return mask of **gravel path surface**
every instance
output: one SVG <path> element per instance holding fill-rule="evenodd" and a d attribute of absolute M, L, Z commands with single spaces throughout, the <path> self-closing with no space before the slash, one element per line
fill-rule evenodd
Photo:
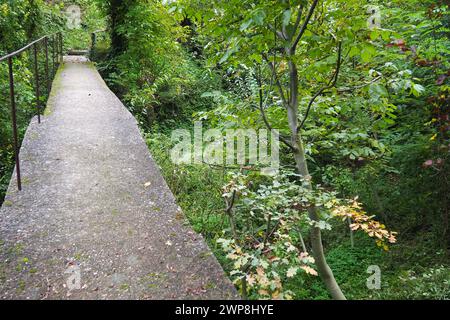
<path fill-rule="evenodd" d="M 134 118 L 110 90 L 92 65 L 81 57 L 66 57 L 54 82 L 51 96 L 41 125 L 34 118 L 27 131 L 21 150 L 23 190 L 18 193 L 14 173 L 0 214 L 0 298 L 5 299 L 228 299 L 239 298 L 236 291 L 201 236 L 193 231 L 181 212 L 150 154 Z"/>

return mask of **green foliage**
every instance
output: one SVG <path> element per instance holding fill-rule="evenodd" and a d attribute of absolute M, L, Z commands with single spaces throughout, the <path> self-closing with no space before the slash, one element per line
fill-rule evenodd
<path fill-rule="evenodd" d="M 66 49 L 81 50 L 86 50 L 91 48 L 91 34 L 96 31 L 106 30 L 106 18 L 104 13 L 99 6 L 98 1 L 86 0 L 78 0 L 70 1 L 65 1 L 63 8 L 69 5 L 78 5 L 81 10 L 81 23 L 80 28 L 71 30 L 67 29 L 64 35 L 65 39 L 64 44 Z"/>
<path fill-rule="evenodd" d="M 60 7 L 41 0 L 28 0 L 26 1 L 0 1 L 0 56 L 19 49 L 28 43 L 44 35 L 60 31 L 64 22 L 60 13 Z M 0 118 L 0 202 L 2 202 L 10 179 L 14 161 L 14 155 L 9 90 L 9 78 L 7 61 L 2 61 L 0 65 Z M 32 51 L 28 50 L 12 60 L 14 72 L 19 140 L 21 141 L 31 117 L 36 114 L 36 104 L 34 92 L 34 69 Z M 44 57 L 41 50 L 39 50 L 39 79 L 45 79 L 44 66 Z M 41 80 L 41 104 L 45 101 L 47 92 L 44 88 L 44 81 Z M 50 45 L 49 54 L 52 55 L 52 49 Z"/>
<path fill-rule="evenodd" d="M 366 23 L 369 17 L 366 5 L 360 1 L 324 1 L 324 10 L 315 14 L 299 45 L 298 54 L 289 58 L 296 62 L 299 68 L 300 121 L 302 121 L 311 97 L 329 78 L 336 64 L 335 43 L 340 40 L 344 49 L 337 86 L 314 100 L 302 133 L 315 180 L 337 191 L 343 198 L 359 195 L 366 209 L 400 232 L 400 241 L 408 242 L 417 239 L 417 231 L 430 238 L 427 244 L 448 249 L 448 153 L 449 149 L 448 94 L 448 9 L 444 2 L 392 2 L 380 5 L 382 28 L 368 29 Z M 298 15 L 293 9 L 298 1 L 258 1 L 252 3 L 186 0 L 176 2 L 171 10 L 183 20 L 187 16 L 196 22 L 197 41 L 203 44 L 209 65 L 224 77 L 223 86 L 202 95 L 216 104 L 217 108 L 196 113 L 196 118 L 208 121 L 212 126 L 222 128 L 258 128 L 266 126 L 257 107 L 261 98 L 260 89 L 266 94 L 264 110 L 269 122 L 283 133 L 289 132 L 280 90 L 276 90 L 273 77 L 265 61 L 264 52 L 277 67 L 276 76 L 284 87 L 288 80 L 286 71 L 289 60 L 276 53 L 285 45 L 275 33 L 281 29 L 287 39 Z M 417 252 L 399 250 L 397 257 L 409 255 L 410 265 L 428 247 L 416 244 Z M 248 212 L 236 218 L 236 230 L 247 234 L 246 221 L 255 217 Z M 236 250 L 251 244 L 251 240 L 241 239 L 241 243 L 226 242 L 224 248 L 227 252 L 236 255 Z M 337 270 L 338 278 L 347 290 L 348 275 L 340 276 Z M 266 221 L 253 221 L 254 229 L 263 228 Z M 284 163 L 291 166 L 294 159 L 282 154 Z M 440 263 L 440 259 L 429 259 L 426 263 L 432 267 L 434 263 Z M 330 265 L 339 269 L 338 265 L 331 254 Z M 347 12 L 353 12 L 352 19 L 348 19 Z M 389 256 L 385 256 L 382 261 L 390 260 Z M 258 200 L 259 205 L 263 205 L 263 199 Z M 276 283 L 281 279 L 272 278 Z M 280 288 L 275 286 L 272 293 Z"/>
<path fill-rule="evenodd" d="M 209 167 L 189 165 L 177 166 L 171 161 L 169 151 L 174 146 L 169 137 L 163 134 L 153 133 L 147 135 L 146 140 L 153 157 L 160 167 L 164 176 L 166 181 L 177 198 L 177 202 L 186 214 L 196 231 L 202 233 L 213 247 L 216 246 L 215 241 L 227 223 L 223 215 L 223 201 L 220 196 L 221 192 L 221 187 L 226 183 L 226 176 L 222 170 L 211 170 Z"/>
<path fill-rule="evenodd" d="M 429 299 L 448 300 L 450 296 L 450 292 L 449 288 L 450 282 L 450 270 L 444 266 L 435 266 L 437 267 L 428 268 L 425 272 L 417 274 L 416 272 L 410 271 L 406 271 L 399 277 L 398 286 L 401 290 L 390 288 L 389 293 L 389 299 Z"/>
<path fill-rule="evenodd" d="M 444 1 L 378 1 L 381 27 L 368 28 L 368 7 L 373 1 L 321 0 L 300 40 L 296 44 L 294 30 L 305 21 L 307 10 L 315 1 L 224 1 L 180 0 L 167 5 L 155 0 L 96 1 L 78 0 L 84 14 L 82 29 L 66 32 L 66 48 L 83 49 L 90 47 L 90 32 L 106 28 L 106 33 L 99 33 L 94 58 L 108 83 L 137 118 L 149 146 L 179 204 L 196 231 L 201 232 L 236 285 L 252 299 L 269 298 L 328 299 L 329 295 L 316 274 L 314 260 L 306 253 L 311 252 L 309 231 L 315 223 L 322 228 L 328 262 L 347 297 L 355 299 L 448 299 L 449 197 L 450 104 L 449 13 Z M 169 137 L 171 128 L 190 127 L 193 120 L 202 120 L 216 129 L 242 128 L 261 129 L 270 124 L 285 136 L 291 133 L 285 101 L 291 80 L 291 62 L 298 67 L 299 124 L 312 177 L 301 178 L 290 170 L 296 164 L 289 148 L 281 148 L 282 169 L 276 178 L 256 174 L 249 168 L 219 169 L 201 165 L 174 165 L 168 151 L 174 146 Z M 31 0 L 0 3 L 0 54 L 16 49 L 38 35 L 56 30 L 64 21 L 57 17 L 65 2 L 56 5 Z M 16 61 L 20 130 L 22 135 L 33 110 L 33 88 L 29 54 Z M 7 94 L 0 98 L 1 185 L 5 188 L 12 166 L 12 150 Z M 367 268 L 378 264 L 382 271 L 382 289 L 373 291 L 366 288 Z M 399 232 L 399 242 L 386 253 L 369 242 L 372 236 L 382 248 L 393 238 L 384 225 Z M 3 93 L 8 90 L 6 65 L 0 63 L 0 87 Z M 313 222 L 306 213 L 312 206 L 318 210 L 321 220 Z M 311 189 L 303 184 L 305 178 L 316 182 Z M 357 196 L 364 206 L 340 199 L 353 199 Z M 300 4 L 304 6 L 302 19 L 298 21 Z M 368 236 L 349 229 L 365 231 Z"/>
<path fill-rule="evenodd" d="M 178 166 L 171 161 L 169 152 L 173 144 L 170 139 L 170 137 L 160 133 L 150 133 L 146 135 L 146 140 L 154 160 L 157 162 L 168 185 L 175 196 L 178 204 L 182 209 L 195 231 L 202 234 L 213 252 L 225 270 L 232 271 L 232 263 L 225 257 L 225 253 L 217 240 L 222 236 L 222 230 L 230 228 L 228 222 L 223 213 L 223 200 L 221 197 L 221 188 L 226 182 L 226 173 L 221 170 L 211 170 L 211 168 L 203 166 L 188 165 Z"/>
<path fill-rule="evenodd" d="M 167 8 L 156 1 L 129 1 L 118 5 L 112 2 L 106 5 L 110 13 L 111 54 L 109 60 L 100 66 L 104 73 L 108 82 L 120 96 L 129 108 L 138 117 L 140 124 L 147 129 L 158 120 L 170 126 L 175 126 L 174 118 L 183 121 L 189 121 L 194 110 L 207 108 L 207 101 L 200 99 L 200 95 L 211 88 L 217 83 L 217 79 L 209 72 L 200 68 L 198 64 L 191 60 L 190 56 L 180 43 L 186 38 L 183 28 L 177 26 L 175 19 L 167 13 Z"/>
<path fill-rule="evenodd" d="M 416 267 L 421 263 L 431 270 L 438 264 L 448 261 L 445 254 L 431 257 L 425 253 L 430 246 L 445 246 L 448 233 L 448 201 L 448 143 L 447 113 L 448 28 L 446 6 L 426 2 L 381 4 L 382 28 L 367 29 L 368 11 L 361 1 L 325 1 L 324 8 L 312 17 L 313 22 L 305 32 L 294 59 L 299 68 L 300 121 L 302 121 L 311 97 L 326 83 L 336 67 L 336 43 L 340 41 L 344 49 L 337 86 L 314 100 L 302 132 L 314 180 L 321 184 L 326 194 L 348 199 L 358 195 L 366 210 L 399 232 L 400 243 L 387 254 L 368 244 L 367 238 L 356 235 L 354 248 L 349 245 L 348 225 L 325 220 L 321 221 L 325 230 L 334 225 L 333 231 L 324 235 L 328 244 L 327 259 L 348 298 L 418 298 L 421 291 L 431 298 L 443 298 L 446 290 L 437 284 L 434 289 L 420 276 L 417 281 L 399 280 L 405 269 L 420 275 L 428 271 Z M 275 62 L 280 83 L 287 83 L 287 59 L 273 53 L 285 44 L 273 32 L 280 28 L 288 37 L 298 15 L 293 9 L 297 1 L 259 1 L 251 3 L 184 0 L 169 6 L 167 11 L 150 0 L 149 7 L 156 6 L 151 14 L 140 15 L 139 5 L 131 1 L 124 12 L 128 20 L 114 25 L 118 35 L 127 35 L 123 52 L 116 56 L 108 75 L 146 131 L 152 122 L 149 145 L 179 203 L 196 230 L 203 233 L 224 267 L 238 286 L 246 285 L 250 298 L 330 298 L 323 285 L 318 279 L 298 270 L 301 264 L 295 251 L 308 251 L 308 218 L 294 219 L 301 210 L 278 210 L 285 204 L 292 204 L 301 192 L 279 193 L 267 179 L 252 178 L 252 186 L 243 186 L 235 212 L 226 211 L 231 197 L 229 189 L 222 198 L 218 191 L 226 180 L 226 173 L 201 166 L 176 166 L 170 162 L 167 150 L 172 147 L 167 136 L 158 133 L 177 126 L 186 127 L 191 121 L 190 114 L 216 128 L 264 128 L 266 124 L 259 110 L 262 89 L 267 120 L 284 134 L 290 133 L 281 95 L 261 52 L 265 52 Z M 367 267 L 373 264 L 381 265 L 385 281 L 381 291 L 369 291 L 365 284 Z M 264 241 L 268 223 L 276 225 L 277 221 L 291 221 L 286 228 L 277 229 Z M 361 219 L 361 208 L 349 208 L 340 216 Z M 157 49 L 143 37 L 146 30 L 152 30 L 151 37 L 162 44 Z M 294 161 L 285 148 L 281 155 L 283 164 L 291 167 Z M 195 56 L 196 64 L 175 40 L 179 39 Z M 280 188 L 296 188 L 292 181 L 282 181 Z M 298 231 L 302 226 L 306 248 L 302 248 Z M 179 29 L 169 12 L 187 28 Z M 445 268 L 430 278 L 436 279 L 449 270 Z M 157 28 L 148 17 L 162 19 Z M 354 12 L 349 20 L 347 12 Z"/>

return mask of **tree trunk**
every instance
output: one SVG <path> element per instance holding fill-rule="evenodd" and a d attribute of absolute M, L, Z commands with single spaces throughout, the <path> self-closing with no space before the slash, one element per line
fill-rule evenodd
<path fill-rule="evenodd" d="M 111 43 L 111 47 L 114 55 L 117 56 L 123 53 L 127 48 L 127 39 L 122 33 L 118 31 L 118 26 L 124 25 L 129 8 L 134 2 L 134 0 L 126 0 L 128 1 L 120 0 L 110 0 L 108 8 L 110 28 Z"/>
<path fill-rule="evenodd" d="M 291 132 L 291 143 L 295 150 L 293 151 L 297 169 L 299 174 L 304 178 L 307 183 L 307 188 L 312 189 L 311 178 L 306 161 L 306 157 L 301 137 L 298 132 L 298 72 L 295 64 L 290 58 L 289 61 L 290 91 L 289 103 L 287 112 L 289 125 Z M 335 279 L 332 271 L 328 265 L 325 256 L 322 243 L 320 227 L 312 226 L 310 235 L 313 254 L 318 270 L 320 276 L 327 288 L 333 299 L 338 300 L 344 300 L 346 299 Z M 308 209 L 309 218 L 313 221 L 318 222 L 320 218 L 315 207 L 311 205 Z M 292 57 L 292 53 L 288 54 Z"/>

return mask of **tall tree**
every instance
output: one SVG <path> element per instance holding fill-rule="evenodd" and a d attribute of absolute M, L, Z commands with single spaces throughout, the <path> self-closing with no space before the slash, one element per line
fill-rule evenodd
<path fill-rule="evenodd" d="M 127 38 L 125 34 L 120 30 L 120 26 L 126 22 L 128 10 L 133 5 L 138 1 L 132 0 L 109 0 L 104 2 L 104 6 L 109 17 L 109 28 L 111 39 L 111 43 L 112 51 L 114 55 L 119 55 L 126 51 L 127 47 Z"/>
<path fill-rule="evenodd" d="M 226 51 L 218 63 L 232 63 L 234 59 L 253 66 L 266 65 L 277 90 L 276 95 L 282 102 L 286 114 L 290 132 L 288 136 L 280 135 L 280 140 L 289 148 L 295 160 L 296 169 L 310 190 L 314 187 L 309 171 L 301 131 L 310 109 L 318 97 L 336 85 L 338 78 L 341 61 L 342 46 L 335 30 L 328 24 L 324 24 L 323 1 L 316 0 L 310 1 L 262 1 L 244 2 L 236 0 L 230 1 L 190 1 L 184 9 L 191 10 L 192 15 L 197 18 L 200 26 L 204 25 L 211 39 L 210 45 L 217 51 Z M 326 33 L 322 40 L 321 46 L 330 55 L 334 55 L 334 65 L 325 71 L 332 73 L 326 80 L 324 76 L 319 78 L 323 84 L 312 94 L 302 121 L 300 121 L 299 106 L 299 82 L 298 63 L 304 63 L 302 60 L 308 48 L 301 43 L 305 35 L 312 37 L 312 32 L 307 30 L 312 25 L 322 33 Z M 336 299 L 346 299 L 343 294 L 326 260 L 322 243 L 321 230 L 318 224 L 320 217 L 317 209 L 313 204 L 308 207 L 309 216 L 313 223 L 310 236 L 311 245 L 318 270 L 320 275 L 332 297 Z M 265 114 L 263 100 L 261 94 L 260 111 L 265 123 L 268 127 L 273 128 Z M 201 17 L 194 11 L 201 10 Z M 331 2 L 327 4 L 334 7 L 335 3 Z M 301 49 L 302 55 L 298 54 Z"/>

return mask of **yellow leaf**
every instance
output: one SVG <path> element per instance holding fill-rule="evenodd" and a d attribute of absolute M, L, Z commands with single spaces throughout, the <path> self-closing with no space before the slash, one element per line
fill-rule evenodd
<path fill-rule="evenodd" d="M 259 294 L 265 296 L 263 295 L 267 296 L 268 294 L 267 290 L 261 289 L 258 291 Z"/>
<path fill-rule="evenodd" d="M 266 273 L 264 273 L 264 269 L 263 268 L 259 266 L 258 268 L 257 266 L 256 272 L 257 270 L 257 274 L 260 276 L 262 276 Z"/>
<path fill-rule="evenodd" d="M 305 265 L 300 267 L 308 274 L 310 274 L 316 276 L 318 275 L 317 271 L 312 268 L 308 266 Z"/>
<path fill-rule="evenodd" d="M 290 268 L 289 268 L 286 274 L 287 277 L 290 278 L 291 278 L 296 275 L 298 268 L 296 267 L 292 267 Z"/>
<path fill-rule="evenodd" d="M 247 275 L 246 278 L 247 283 L 250 287 L 254 285 L 255 283 L 255 278 L 253 276 L 249 275 Z"/>

